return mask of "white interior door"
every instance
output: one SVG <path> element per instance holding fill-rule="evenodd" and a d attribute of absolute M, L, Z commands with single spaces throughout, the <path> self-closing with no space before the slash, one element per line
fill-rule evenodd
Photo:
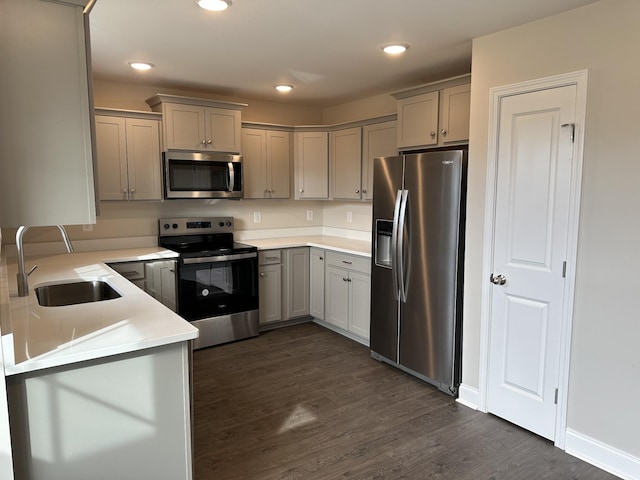
<path fill-rule="evenodd" d="M 491 302 L 489 344 L 489 366 L 486 410 L 551 440 L 555 438 L 560 357 L 562 352 L 562 328 L 572 175 L 573 142 L 576 105 L 576 85 L 569 85 L 504 97 L 500 99 L 499 115 L 493 258 Z"/>

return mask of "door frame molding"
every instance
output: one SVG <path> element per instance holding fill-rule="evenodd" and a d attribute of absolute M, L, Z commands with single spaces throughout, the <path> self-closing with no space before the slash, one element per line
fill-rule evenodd
<path fill-rule="evenodd" d="M 494 259 L 495 219 L 498 157 L 498 141 L 501 99 L 505 97 L 571 85 L 576 85 L 576 103 L 574 147 L 573 151 L 566 260 L 567 264 L 562 315 L 558 386 L 558 405 L 555 432 L 555 446 L 564 449 L 567 424 L 567 417 L 571 339 L 574 309 L 579 226 L 587 101 L 588 69 L 574 72 L 536 79 L 490 89 L 490 110 L 487 160 L 483 246 L 482 291 L 480 331 L 480 343 L 478 409 L 487 413 L 488 374 L 489 366 L 489 347 L 491 323 L 491 289 L 488 279 L 491 273 Z"/>

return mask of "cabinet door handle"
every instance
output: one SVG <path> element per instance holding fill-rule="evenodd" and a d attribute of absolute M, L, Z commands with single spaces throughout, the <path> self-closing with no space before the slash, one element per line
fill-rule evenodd
<path fill-rule="evenodd" d="M 446 137 L 448 132 L 447 131 L 446 129 L 442 129 L 441 132 L 440 132 L 443 137 Z"/>
<path fill-rule="evenodd" d="M 208 140 L 207 143 L 207 144 L 211 145 L 209 144 L 212 144 L 212 140 Z"/>
<path fill-rule="evenodd" d="M 362 191 L 363 194 L 366 194 L 367 192 L 366 188 L 365 190 L 364 188 Z"/>
<path fill-rule="evenodd" d="M 349 278 L 344 278 L 343 276 L 343 281 L 346 282 L 350 281 L 347 279 Z"/>
<path fill-rule="evenodd" d="M 207 142 L 206 139 L 202 140 L 201 143 L 202 145 L 206 145 Z"/>
<path fill-rule="evenodd" d="M 278 257 L 265 257 L 265 260 L 280 260 L 280 258 Z"/>
<path fill-rule="evenodd" d="M 319 257 L 319 260 L 322 261 L 323 261 L 323 257 Z"/>
<path fill-rule="evenodd" d="M 128 277 L 135 276 L 139 274 L 139 272 L 134 270 L 135 271 L 125 271 L 119 272 L 121 276 Z"/>
<path fill-rule="evenodd" d="M 433 131 L 432 132 L 431 130 L 430 135 L 433 140 L 436 136 L 436 133 Z"/>
<path fill-rule="evenodd" d="M 342 263 L 349 265 L 353 264 L 352 263 L 351 261 L 347 261 L 343 260 Z"/>
<path fill-rule="evenodd" d="M 261 276 L 259 277 L 265 277 L 265 273 L 263 272 L 262 271 L 259 275 Z"/>
<path fill-rule="evenodd" d="M 303 187 L 302 189 L 301 187 L 299 190 L 299 193 L 303 193 L 304 191 Z"/>

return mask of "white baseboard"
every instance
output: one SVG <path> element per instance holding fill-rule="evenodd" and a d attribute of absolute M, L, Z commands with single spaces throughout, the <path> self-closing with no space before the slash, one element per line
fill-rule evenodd
<path fill-rule="evenodd" d="M 458 395 L 457 402 L 465 406 L 474 410 L 478 410 L 479 398 L 479 394 L 478 389 L 461 384 L 458 391 Z"/>
<path fill-rule="evenodd" d="M 640 480 L 640 459 L 581 433 L 567 428 L 565 442 L 565 451 L 570 454 L 604 470 L 625 480 Z"/>

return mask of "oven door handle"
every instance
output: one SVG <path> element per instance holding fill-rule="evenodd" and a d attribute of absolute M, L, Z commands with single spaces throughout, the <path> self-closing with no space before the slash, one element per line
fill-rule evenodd
<path fill-rule="evenodd" d="M 227 261 L 247 259 L 257 258 L 257 251 L 252 253 L 235 254 L 227 255 L 220 255 L 204 257 L 188 258 L 183 258 L 182 260 L 183 264 L 191 264 L 214 263 L 218 263 Z"/>

